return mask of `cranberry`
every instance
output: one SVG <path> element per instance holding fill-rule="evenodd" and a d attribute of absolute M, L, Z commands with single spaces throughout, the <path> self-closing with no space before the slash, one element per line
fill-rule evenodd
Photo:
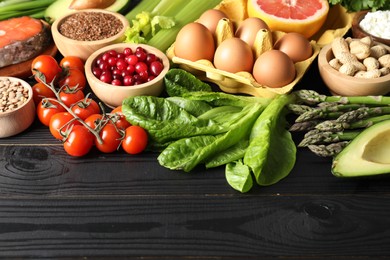
<path fill-rule="evenodd" d="M 133 65 L 129 65 L 126 67 L 126 71 L 130 73 L 130 74 L 134 74 L 135 70 L 135 66 Z"/>
<path fill-rule="evenodd" d="M 135 82 L 133 77 L 129 75 L 125 76 L 123 78 L 123 85 L 126 86 L 130 86 L 134 85 L 134 81 Z"/>
<path fill-rule="evenodd" d="M 129 55 L 133 54 L 132 49 L 128 47 L 126 47 L 125 49 L 124 47 L 123 53 L 125 56 L 129 56 Z"/>
<path fill-rule="evenodd" d="M 104 61 L 102 61 L 99 65 L 99 67 L 101 70 L 105 70 L 109 69 L 109 65 L 108 62 Z"/>
<path fill-rule="evenodd" d="M 115 57 L 110 57 L 107 61 L 110 66 L 115 66 L 117 62 L 117 58 Z"/>
<path fill-rule="evenodd" d="M 98 78 L 101 76 L 102 72 L 102 70 L 98 67 L 93 67 L 92 70 L 93 75 Z"/>
<path fill-rule="evenodd" d="M 111 73 L 107 72 L 106 73 L 102 73 L 99 79 L 105 83 L 109 83 L 107 84 L 111 83 L 112 79 L 112 77 Z"/>
<path fill-rule="evenodd" d="M 153 61 L 150 65 L 150 70 L 152 75 L 156 76 L 160 74 L 162 71 L 164 67 L 162 63 L 159 61 Z"/>
<path fill-rule="evenodd" d="M 107 61 L 109 57 L 110 59 L 111 55 L 108 53 L 104 53 L 101 58 L 102 60 Z"/>
<path fill-rule="evenodd" d="M 135 65 L 138 61 L 138 57 L 136 55 L 132 54 L 128 56 L 126 56 L 125 61 L 130 65 Z"/>
<path fill-rule="evenodd" d="M 149 53 L 148 53 L 146 57 L 146 62 L 147 64 L 151 64 L 152 62 L 157 60 L 157 58 L 155 54 Z"/>
<path fill-rule="evenodd" d="M 128 65 L 126 61 L 123 59 L 118 59 L 116 63 L 116 67 L 120 70 L 122 70 L 126 69 L 127 65 Z"/>
<path fill-rule="evenodd" d="M 136 51 L 135 54 L 138 58 L 140 61 L 145 61 L 147 56 L 147 55 L 145 51 L 143 51 L 139 50 L 141 51 Z"/>
<path fill-rule="evenodd" d="M 112 85 L 117 86 L 121 86 L 122 84 L 121 80 L 117 79 L 113 79 L 111 83 Z"/>
<path fill-rule="evenodd" d="M 113 57 L 117 56 L 117 51 L 113 50 L 109 50 L 108 53 L 110 56 L 115 56 Z"/>
<path fill-rule="evenodd" d="M 138 62 L 135 66 L 135 71 L 139 74 L 141 72 L 148 71 L 148 67 L 146 63 L 142 62 Z"/>

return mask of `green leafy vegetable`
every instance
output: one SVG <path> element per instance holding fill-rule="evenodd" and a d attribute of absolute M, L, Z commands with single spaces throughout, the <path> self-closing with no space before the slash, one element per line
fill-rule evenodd
<path fill-rule="evenodd" d="M 225 150 L 239 142 L 243 139 L 247 138 L 250 132 L 251 127 L 262 111 L 262 105 L 258 104 L 248 106 L 240 112 L 240 116 L 238 120 L 232 124 L 228 131 L 224 134 L 201 136 L 181 139 L 169 145 L 160 155 L 158 159 L 161 165 L 170 169 L 189 171 L 193 169 L 197 165 L 208 160 L 212 156 L 220 152 Z"/>
<path fill-rule="evenodd" d="M 295 163 L 296 149 L 290 134 L 285 127 L 285 107 L 295 99 L 295 95 L 281 95 L 274 99 L 235 95 L 218 92 L 212 92 L 209 85 L 199 80 L 186 71 L 178 69 L 172 69 L 165 78 L 167 93 L 173 96 L 167 98 L 142 96 L 132 97 L 125 99 L 122 105 L 122 110 L 129 122 L 134 125 L 139 125 L 146 129 L 150 136 L 154 147 L 158 147 L 161 152 L 157 158 L 161 166 L 174 170 L 182 170 L 187 173 L 202 163 L 208 168 L 226 165 L 225 172 L 227 181 L 231 187 L 241 192 L 246 192 L 250 190 L 253 184 L 253 175 L 259 185 L 269 185 L 275 183 L 288 175 Z"/>
<path fill-rule="evenodd" d="M 353 12 L 364 10 L 370 10 L 374 11 L 379 10 L 386 10 L 390 9 L 390 1 L 386 0 L 329 0 L 330 5 L 335 5 L 339 4 L 347 9 L 348 11 Z"/>
<path fill-rule="evenodd" d="M 172 97 L 175 96 L 182 96 L 186 93 L 197 91 L 201 91 L 210 92 L 212 91 L 210 84 L 205 83 L 193 75 L 181 69 L 170 69 L 164 78 L 164 82 L 166 87 L 167 94 Z"/>
<path fill-rule="evenodd" d="M 159 143 L 164 143 L 186 137 L 209 134 L 216 134 L 226 132 L 226 129 L 210 120 L 205 120 L 199 119 L 174 103 L 164 98 L 147 96 L 135 96 L 124 100 L 122 109 L 128 121 L 134 125 L 138 125 L 146 129 L 153 140 Z"/>
<path fill-rule="evenodd" d="M 238 161 L 231 162 L 226 165 L 225 175 L 227 181 L 232 188 L 243 193 L 247 192 L 252 188 L 253 184 L 253 180 L 250 169 L 247 165 L 243 164 L 242 160 L 236 160 Z"/>
<path fill-rule="evenodd" d="M 295 98 L 295 95 L 280 95 L 273 100 L 265 109 L 259 117 L 253 127 L 250 137 L 250 143 L 244 157 L 244 164 L 248 165 L 253 172 L 257 182 L 260 185 L 272 185 L 288 175 L 295 164 L 296 154 L 296 147 L 293 141 L 290 133 L 285 127 L 286 123 L 283 111 L 288 104 L 292 103 Z"/>

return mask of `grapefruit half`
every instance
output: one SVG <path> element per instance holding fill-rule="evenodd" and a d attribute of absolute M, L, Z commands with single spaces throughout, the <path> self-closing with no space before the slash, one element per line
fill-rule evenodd
<path fill-rule="evenodd" d="M 249 17 L 257 17 L 265 21 L 272 31 L 293 32 L 297 32 L 302 34 L 307 38 L 309 38 L 319 30 L 326 20 L 329 9 L 329 5 L 327 0 L 248 0 L 247 8 Z"/>

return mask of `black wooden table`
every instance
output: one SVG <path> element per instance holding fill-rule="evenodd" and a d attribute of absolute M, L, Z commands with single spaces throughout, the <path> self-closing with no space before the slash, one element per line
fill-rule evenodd
<path fill-rule="evenodd" d="M 336 178 L 330 173 L 331 159 L 318 157 L 305 149 L 298 149 L 296 166 L 288 177 L 275 185 L 267 187 L 256 187 L 248 194 L 241 194 L 231 189 L 226 182 L 223 168 L 205 170 L 201 167 L 190 173 L 171 171 L 160 166 L 156 160 L 157 154 L 149 153 L 133 156 L 120 152 L 109 154 L 93 152 L 82 158 L 70 158 L 61 146 L 37 120 L 27 131 L 11 138 L 0 139 L 0 258 L 10 259 L 14 258 L 55 259 L 63 258 L 92 259 L 254 259 L 260 256 L 264 259 L 341 259 L 390 258 L 390 179 L 386 176 L 373 178 L 347 179 Z M 325 91 L 315 62 L 297 87 Z M 294 136 L 298 142 L 300 137 Z"/>

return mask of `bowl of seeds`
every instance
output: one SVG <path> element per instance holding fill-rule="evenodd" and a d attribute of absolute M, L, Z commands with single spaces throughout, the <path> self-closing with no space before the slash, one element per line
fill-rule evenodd
<path fill-rule="evenodd" d="M 33 122 L 36 114 L 35 107 L 33 100 L 33 94 L 31 86 L 26 82 L 18 78 L 12 77 L 0 77 L 0 138 L 9 137 L 20 133 L 27 129 Z"/>
<path fill-rule="evenodd" d="M 124 40 L 126 28 L 129 26 L 129 22 L 122 14 L 102 9 L 85 9 L 69 13 L 55 20 L 51 27 L 53 39 L 60 53 L 64 56 L 77 56 L 85 61 L 89 56 L 91 54 L 97 50 L 108 45 L 121 42 Z"/>

